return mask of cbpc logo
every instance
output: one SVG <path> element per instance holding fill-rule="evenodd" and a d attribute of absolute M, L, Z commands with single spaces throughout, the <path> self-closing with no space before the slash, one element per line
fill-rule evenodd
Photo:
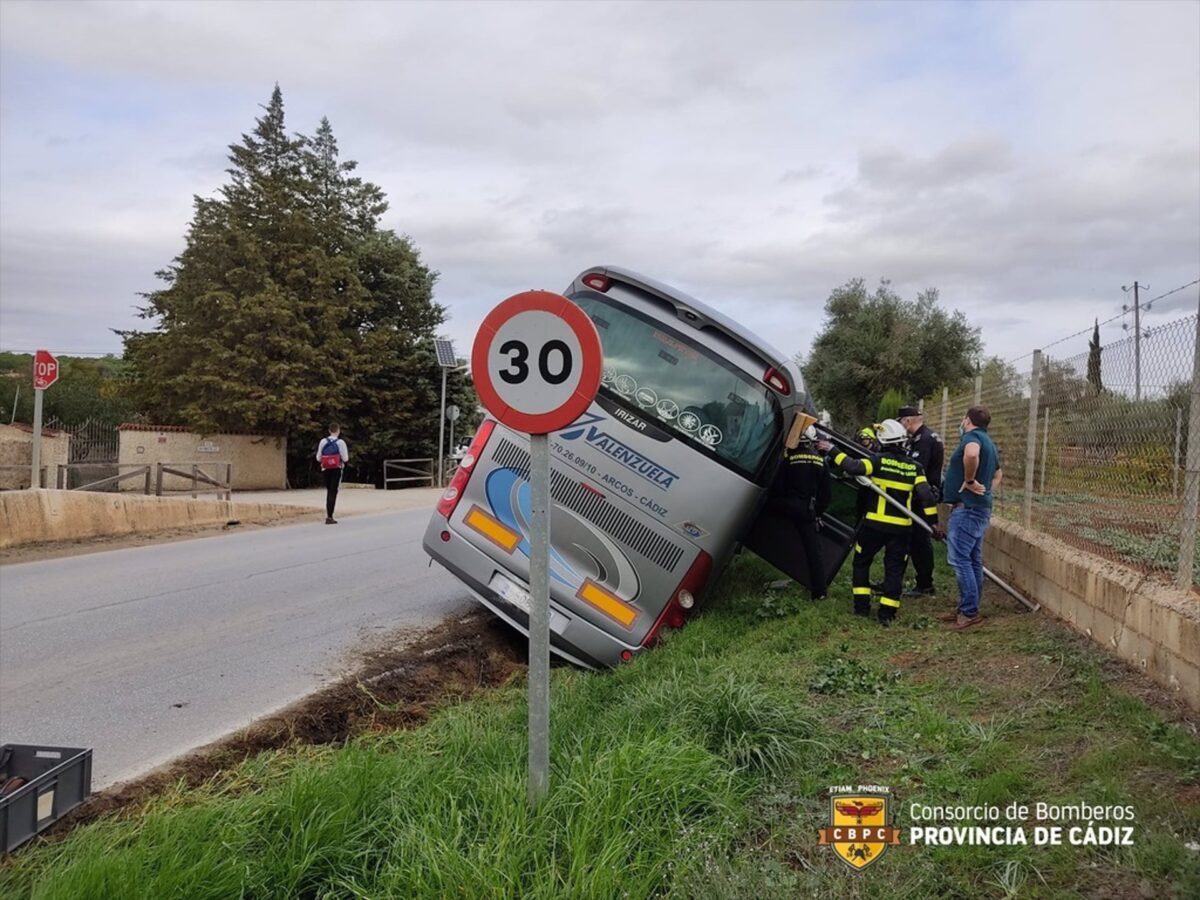
<path fill-rule="evenodd" d="M 819 844 L 832 846 L 836 855 L 854 871 L 860 871 L 883 856 L 889 846 L 900 843 L 901 830 L 888 824 L 893 821 L 893 799 L 890 788 L 876 785 L 830 787 L 830 826 L 819 830 Z"/>

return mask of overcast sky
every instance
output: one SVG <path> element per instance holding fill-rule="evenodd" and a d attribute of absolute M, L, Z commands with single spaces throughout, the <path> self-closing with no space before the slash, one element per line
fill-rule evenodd
<path fill-rule="evenodd" d="M 385 225 L 410 235 L 440 277 L 436 297 L 450 312 L 446 329 L 465 356 L 480 319 L 493 304 L 526 287 L 561 289 L 581 270 L 594 264 L 621 264 L 682 288 L 751 326 L 789 353 L 808 349 L 831 289 L 853 277 L 888 278 L 908 298 L 929 286 L 981 328 L 988 352 L 1010 358 L 1121 311 L 1123 283 L 1148 282 L 1152 296 L 1200 277 L 1200 8 L 1196 2 L 1058 3 L 351 3 L 215 2 L 61 3 L 0 2 L 0 344 L 5 349 L 120 350 L 111 328 L 133 327 L 137 293 L 157 287 L 153 274 L 180 251 L 195 194 L 210 195 L 224 182 L 226 146 L 250 128 L 276 81 L 283 88 L 289 129 L 309 132 L 327 114 L 343 149 L 391 198 Z M 1150 325 L 1196 311 L 1200 295 L 1194 286 L 1155 305 Z M 1104 330 L 1105 343 L 1122 335 L 1119 321 Z M 1059 349 L 1084 350 L 1084 337 Z"/>

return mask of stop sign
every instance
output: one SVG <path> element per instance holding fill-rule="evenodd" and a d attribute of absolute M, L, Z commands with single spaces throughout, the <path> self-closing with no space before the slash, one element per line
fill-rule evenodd
<path fill-rule="evenodd" d="M 45 350 L 37 350 L 34 362 L 34 389 L 44 390 L 53 384 L 59 377 L 59 363 L 55 356 Z"/>

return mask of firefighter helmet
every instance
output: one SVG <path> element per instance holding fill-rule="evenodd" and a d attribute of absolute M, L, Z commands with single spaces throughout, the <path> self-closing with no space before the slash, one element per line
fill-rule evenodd
<path fill-rule="evenodd" d="M 877 438 L 880 444 L 886 446 L 899 445 L 908 439 L 909 435 L 904 427 L 897 420 L 889 418 L 880 423 L 877 429 Z"/>

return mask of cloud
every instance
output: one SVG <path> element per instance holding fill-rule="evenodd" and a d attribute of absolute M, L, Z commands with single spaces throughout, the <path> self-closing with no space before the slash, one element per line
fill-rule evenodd
<path fill-rule="evenodd" d="M 1137 278 L 1170 288 L 1200 275 L 1200 78 L 1196 71 L 1200 8 L 1187 4 L 938 4 L 404 3 L 9 3 L 0 4 L 0 259 L 4 347 L 53 342 L 64 325 L 37 312 L 54 309 L 83 337 L 130 325 L 135 296 L 181 248 L 193 194 L 210 195 L 224 180 L 225 148 L 247 130 L 276 80 L 283 86 L 290 128 L 311 131 L 321 114 L 330 116 L 342 148 L 392 199 L 385 225 L 412 236 L 427 263 L 441 272 L 437 295 L 451 316 L 446 329 L 465 347 L 489 306 L 529 286 L 560 288 L 588 265 L 613 262 L 675 284 L 765 334 L 785 351 L 803 350 L 819 328 L 828 291 L 852 277 L 889 278 L 908 297 L 931 285 L 982 328 L 990 351 L 1016 357 L 1047 335 L 1069 333 L 1120 309 L 1120 285 Z"/>

